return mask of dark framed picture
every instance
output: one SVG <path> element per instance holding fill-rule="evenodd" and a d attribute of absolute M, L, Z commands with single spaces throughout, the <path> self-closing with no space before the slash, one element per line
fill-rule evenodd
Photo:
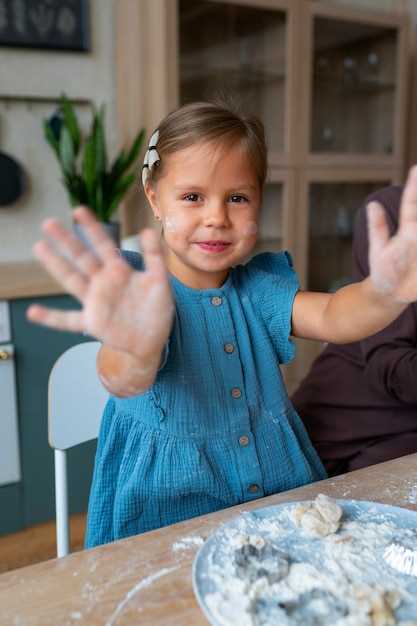
<path fill-rule="evenodd" d="M 90 13 L 89 0 L 0 0 L 0 46 L 7 46 L 43 49 L 77 51 L 89 51 L 91 46 L 90 27 Z"/>

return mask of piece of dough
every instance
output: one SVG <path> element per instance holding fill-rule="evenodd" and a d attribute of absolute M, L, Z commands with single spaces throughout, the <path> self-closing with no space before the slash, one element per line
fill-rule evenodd
<path fill-rule="evenodd" d="M 395 626 L 396 622 L 394 611 L 398 606 L 400 602 L 400 598 L 396 592 L 383 589 L 364 587 L 357 591 L 357 595 L 359 606 L 362 606 L 371 619 L 372 626 Z"/>
<path fill-rule="evenodd" d="M 319 494 L 314 501 L 300 504 L 295 507 L 292 513 L 293 522 L 308 534 L 315 537 L 323 537 L 337 532 L 343 512 L 341 507 L 334 500 L 323 494 Z"/>

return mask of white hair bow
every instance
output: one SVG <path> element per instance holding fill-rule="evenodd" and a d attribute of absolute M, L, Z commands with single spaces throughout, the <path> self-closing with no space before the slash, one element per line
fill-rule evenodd
<path fill-rule="evenodd" d="M 145 155 L 142 170 L 142 183 L 144 187 L 151 173 L 153 167 L 160 159 L 156 146 L 159 138 L 159 130 L 156 130 L 152 135 L 149 141 L 148 148 Z"/>

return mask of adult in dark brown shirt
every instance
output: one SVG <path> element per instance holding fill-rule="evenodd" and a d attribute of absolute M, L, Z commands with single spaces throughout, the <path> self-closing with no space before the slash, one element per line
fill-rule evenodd
<path fill-rule="evenodd" d="M 293 396 L 292 400 L 329 474 L 335 475 L 364 467 L 417 451 L 417 303 L 413 303 L 387 328 L 367 339 L 356 343 L 341 345 L 329 344 L 315 361 L 309 373 Z M 354 279 L 360 281 L 369 274 L 366 205 L 370 200 L 377 200 L 385 207 L 391 234 L 397 230 L 399 208 L 403 187 L 391 186 L 372 194 L 358 213 L 355 224 L 353 249 L 354 265 Z"/>

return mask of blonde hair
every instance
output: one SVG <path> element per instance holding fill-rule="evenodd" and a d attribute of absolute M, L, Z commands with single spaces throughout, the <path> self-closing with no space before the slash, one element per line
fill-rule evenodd
<path fill-rule="evenodd" d="M 223 102 L 195 102 L 180 107 L 169 114 L 163 119 L 158 128 L 159 135 L 156 147 L 160 160 L 154 164 L 149 173 L 149 181 L 155 184 L 164 172 L 164 158 L 178 151 L 201 142 L 219 142 L 231 145 L 240 144 L 245 148 L 252 162 L 261 190 L 265 182 L 267 171 L 267 151 L 264 128 L 263 124 L 257 117 L 240 112 L 236 106 Z"/>

